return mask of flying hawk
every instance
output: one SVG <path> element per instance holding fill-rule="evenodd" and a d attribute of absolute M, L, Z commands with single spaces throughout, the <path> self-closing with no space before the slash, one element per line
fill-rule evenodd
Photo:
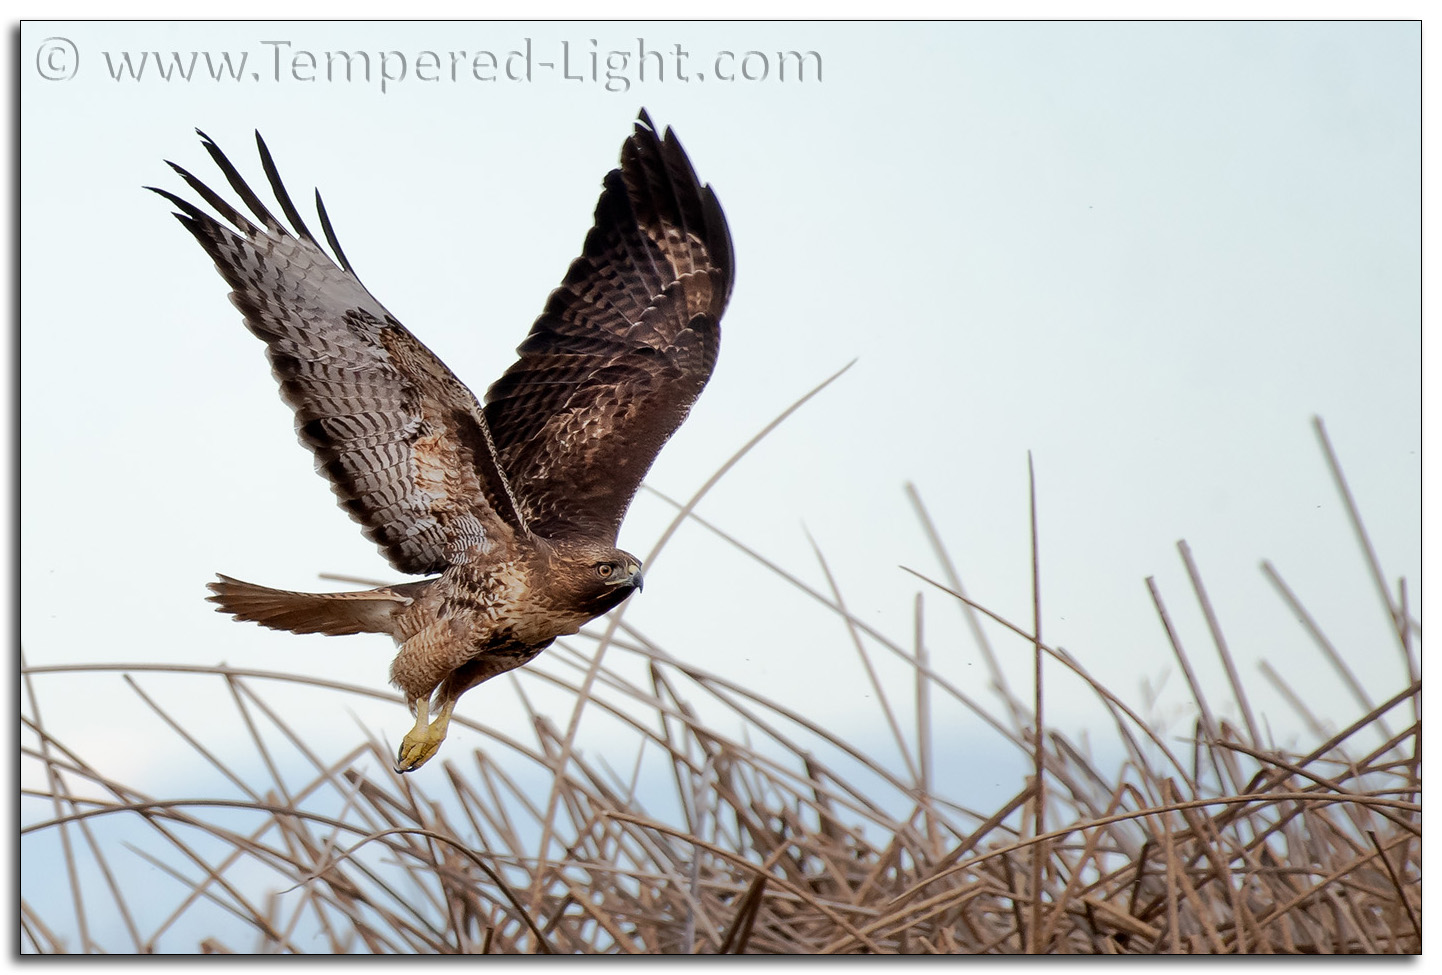
<path fill-rule="evenodd" d="M 584 246 L 517 351 L 520 356 L 488 390 L 484 404 L 359 281 L 341 248 L 318 193 L 315 203 L 329 252 L 304 224 L 259 133 L 257 143 L 264 172 L 286 221 L 277 219 L 208 136 L 197 134 L 253 221 L 183 167 L 168 164 L 220 219 L 175 194 L 151 187 L 179 210 L 175 215 L 214 261 L 250 331 L 263 341 L 283 398 L 294 410 L 297 433 L 344 507 L 396 570 L 433 578 L 358 592 L 306 593 L 269 589 L 220 575 L 209 599 L 234 618 L 297 633 L 386 633 L 400 645 L 389 674 L 417 718 L 398 751 L 397 772 L 413 771 L 436 754 L 459 696 L 484 681 L 528 662 L 554 641 L 618 605 L 643 584 L 640 560 L 615 546 L 624 513 L 657 452 L 683 421 L 712 372 L 719 346 L 719 323 L 733 283 L 732 244 L 716 194 L 699 182 L 684 150 L 669 128 L 662 137 L 643 110 L 621 152 L 621 166 L 607 175 Z"/>

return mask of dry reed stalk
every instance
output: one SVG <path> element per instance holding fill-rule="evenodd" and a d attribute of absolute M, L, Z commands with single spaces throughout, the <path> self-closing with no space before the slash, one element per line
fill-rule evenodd
<path fill-rule="evenodd" d="M 1037 682 L 1030 708 L 1006 688 L 988 638 L 978 638 L 997 704 L 982 704 L 944 674 L 956 650 L 936 643 L 919 593 L 909 639 L 892 639 L 856 615 L 814 542 L 827 589 L 818 591 L 695 514 L 692 501 L 677 504 L 676 521 L 707 530 L 834 614 L 862 667 L 858 698 L 870 694 L 885 756 L 861 743 L 862 727 L 828 728 L 767 694 L 685 662 L 618 617 L 561 645 L 509 680 L 531 721 L 507 730 L 457 715 L 484 746 L 443 759 L 438 776 L 401 778 L 390 771 L 389 748 L 375 739 L 333 759 L 309 744 L 272 691 L 305 687 L 319 708 L 394 694 L 341 682 L 232 666 L 33 664 L 23 659 L 22 769 L 22 856 L 55 858 L 42 890 L 33 870 L 21 884 L 20 941 L 23 952 L 654 953 L 1020 952 L 1038 948 L 1057 953 L 1416 952 L 1421 948 L 1420 687 L 1414 659 L 1420 634 L 1401 584 L 1394 602 L 1319 422 L 1317 430 L 1390 620 L 1384 641 L 1402 648 L 1408 685 L 1374 704 L 1295 594 L 1267 562 L 1261 571 L 1364 713 L 1302 755 L 1267 746 L 1189 547 L 1178 550 L 1242 719 L 1239 729 L 1213 711 L 1153 579 L 1146 582 L 1166 641 L 1193 694 L 1191 763 L 1124 698 L 1090 676 L 1077 655 L 1042 641 L 1040 558 L 1032 507 L 1033 622 L 1023 628 L 969 598 L 915 488 L 906 492 L 942 569 L 943 584 L 910 569 L 976 628 L 989 619 L 1033 651 Z M 177 760 L 215 774 L 215 795 L 153 797 L 96 769 L 50 733 L 47 690 L 83 675 L 108 675 L 171 735 Z M 993 811 L 971 811 L 939 768 L 942 706 L 972 712 L 1031 767 L 1028 783 Z M 1079 678 L 1110 718 L 1122 759 L 1112 769 L 1042 720 L 1044 657 Z M 208 724 L 181 719 L 175 683 L 235 715 L 242 734 L 218 741 Z M 575 747 L 582 718 L 612 729 L 604 755 Z M 567 719 L 555 724 L 536 704 L 542 690 L 572 703 Z M 913 697 L 907 703 L 883 668 L 904 665 Z M 1263 676 L 1289 691 L 1275 670 Z"/>

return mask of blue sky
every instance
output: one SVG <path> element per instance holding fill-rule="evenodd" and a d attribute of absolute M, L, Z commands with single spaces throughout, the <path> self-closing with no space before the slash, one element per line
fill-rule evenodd
<path fill-rule="evenodd" d="M 1378 700 L 1404 686 L 1404 668 L 1310 426 L 1323 417 L 1392 587 L 1405 576 L 1415 600 L 1421 565 L 1420 30 L 1415 23 L 801 24 L 26 24 L 21 31 L 20 637 L 30 664 L 112 661 L 234 663 L 328 675 L 383 687 L 391 649 L 386 638 L 301 638 L 228 622 L 200 598 L 214 571 L 284 588 L 325 588 L 317 572 L 396 579 L 309 467 L 261 354 L 203 255 L 143 184 L 181 189 L 165 158 L 218 181 L 192 130 L 202 127 L 260 184 L 251 131 L 261 129 L 297 201 L 319 186 L 346 252 L 370 289 L 479 394 L 498 375 L 581 244 L 600 185 L 640 107 L 676 131 L 729 215 L 738 276 L 714 378 L 647 482 L 682 499 L 779 411 L 854 358 L 856 364 L 741 462 L 701 504 L 697 513 L 821 589 L 810 533 L 856 614 L 909 644 L 915 592 L 925 590 L 928 648 L 938 669 L 984 696 L 976 648 L 959 614 L 899 566 L 941 576 L 902 487 L 916 484 L 973 598 L 1018 623 L 1031 618 L 1026 451 L 1036 462 L 1045 632 L 1122 695 L 1162 683 L 1154 712 L 1176 716 L 1186 697 L 1143 580 L 1152 576 L 1219 707 L 1225 682 L 1175 544 L 1187 539 L 1265 725 L 1279 742 L 1311 739 L 1257 670 L 1266 659 L 1323 718 L 1344 725 L 1360 712 L 1258 569 L 1269 558 Z M 625 618 L 674 653 L 803 706 L 823 725 L 860 721 L 848 637 L 835 619 L 694 524 L 671 540 Z M 139 777 L 171 775 L 174 755 L 74 684 L 51 680 L 46 717 L 72 744 Z M 241 79 L 134 77 L 142 52 L 246 60 Z M 665 502 L 643 493 L 622 532 L 621 545 L 644 556 L 671 517 Z M 1047 702 L 1054 721 L 1084 730 L 1094 709 L 1060 674 Z M 509 685 L 495 681 L 460 705 L 499 723 L 520 712 Z M 687 77 L 638 78 L 638 37 L 649 51 L 687 51 Z M 504 65 L 530 42 L 530 79 L 482 81 L 451 65 Z M 315 732 L 337 755 L 356 744 L 356 721 L 320 713 Z M 371 80 L 323 77 L 338 51 L 374 53 Z M 1030 649 L 996 633 L 1014 687 L 1029 686 Z M 399 706 L 379 703 L 360 720 L 395 739 L 410 723 Z M 588 77 L 590 51 L 629 53 L 626 68 Z M 779 79 L 792 50 L 816 76 Z M 446 748 L 475 747 L 462 731 Z"/>

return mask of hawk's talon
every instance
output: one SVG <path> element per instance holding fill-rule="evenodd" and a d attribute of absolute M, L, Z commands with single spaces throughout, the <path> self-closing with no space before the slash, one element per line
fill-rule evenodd
<path fill-rule="evenodd" d="M 422 699 L 416 702 L 417 723 L 405 736 L 399 748 L 394 768 L 397 773 L 402 774 L 414 771 L 430 760 L 436 753 L 445 739 L 454 702 L 447 702 L 441 709 L 434 721 L 428 721 L 428 702 Z"/>

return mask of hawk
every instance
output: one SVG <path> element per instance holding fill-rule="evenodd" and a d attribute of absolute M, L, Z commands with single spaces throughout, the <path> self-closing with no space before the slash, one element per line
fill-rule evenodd
<path fill-rule="evenodd" d="M 388 633 L 400 647 L 389 672 L 416 719 L 398 749 L 397 772 L 412 772 L 438 752 L 457 701 L 469 688 L 530 661 L 551 643 L 618 605 L 643 584 L 641 561 L 615 546 L 624 513 L 661 447 L 681 424 L 713 371 L 719 347 L 719 324 L 733 284 L 732 246 L 725 216 L 710 186 L 701 184 L 671 129 L 661 135 L 643 110 L 621 150 L 620 166 L 607 175 L 584 246 L 519 347 L 517 359 L 488 390 L 483 406 L 447 366 L 386 310 L 360 281 L 340 246 L 318 192 L 314 202 L 328 250 L 307 228 L 258 132 L 255 136 L 263 169 L 285 221 L 277 218 L 208 135 L 197 133 L 249 217 L 184 168 L 168 164 L 215 215 L 173 193 L 149 187 L 175 205 L 175 215 L 213 260 L 249 330 L 263 342 L 283 399 L 294 409 L 296 431 L 345 509 L 397 571 L 431 578 L 357 592 L 309 593 L 276 590 L 219 575 L 208 598 L 234 618 L 297 633 Z"/>

